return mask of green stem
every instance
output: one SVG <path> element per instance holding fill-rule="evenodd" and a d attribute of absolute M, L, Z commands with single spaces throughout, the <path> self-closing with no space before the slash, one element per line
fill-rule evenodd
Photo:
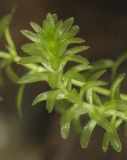
<path fill-rule="evenodd" d="M 94 90 L 98 93 L 102 95 L 109 96 L 110 96 L 110 90 L 105 88 L 99 87 L 95 87 Z M 72 82 L 73 84 L 80 87 L 84 85 L 84 82 L 83 82 L 73 79 Z M 127 95 L 122 93 L 120 95 L 121 99 L 126 100 L 127 100 Z"/>

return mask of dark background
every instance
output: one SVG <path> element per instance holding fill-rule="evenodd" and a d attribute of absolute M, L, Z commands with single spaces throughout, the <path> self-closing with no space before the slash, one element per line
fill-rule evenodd
<path fill-rule="evenodd" d="M 13 19 L 11 26 L 11 31 L 18 51 L 21 52 L 20 47 L 22 44 L 26 42 L 25 38 L 18 32 L 22 29 L 27 28 L 29 29 L 29 21 L 33 21 L 41 23 L 44 18 L 48 12 L 54 13 L 58 14 L 59 18 L 64 19 L 72 16 L 75 17 L 75 21 L 80 27 L 80 36 L 86 39 L 87 43 L 91 48 L 83 55 L 92 60 L 104 58 L 111 58 L 115 59 L 120 54 L 127 50 L 127 0 L 59 0 L 0 0 L 0 17 L 4 16 L 4 15 L 10 11 L 10 9 L 17 5 L 17 10 Z M 18 157 L 17 159 L 25 160 L 30 158 L 28 158 L 31 154 L 35 153 L 35 159 L 33 155 L 33 160 L 51 160 L 97 160 L 121 160 L 126 159 L 127 155 L 126 151 L 127 147 L 127 139 L 124 134 L 122 129 L 120 135 L 122 137 L 123 149 L 121 153 L 117 153 L 111 149 L 107 153 L 103 153 L 101 149 L 101 145 L 102 137 L 103 130 L 97 128 L 88 148 L 89 149 L 84 150 L 80 148 L 79 140 L 79 136 L 72 131 L 68 140 L 65 141 L 60 138 L 59 116 L 54 113 L 50 116 L 45 109 L 44 103 L 43 106 L 39 105 L 38 108 L 31 107 L 31 103 L 33 98 L 39 93 L 46 89 L 46 84 L 40 84 L 34 85 L 35 84 L 28 86 L 24 98 L 24 104 L 23 109 L 24 113 L 23 134 L 24 134 L 23 139 L 25 146 L 23 151 L 23 155 L 25 152 L 24 159 L 19 156 L 22 147 L 16 148 L 16 151 L 12 150 Z M 6 79 L 6 85 L 1 89 L 1 93 L 5 100 L 7 100 L 2 103 L 0 103 L 1 111 L 4 115 L 4 120 L 8 122 L 14 126 L 16 117 L 16 106 L 14 105 L 15 101 L 17 86 L 10 83 L 8 79 Z M 0 46 L 3 48 L 3 44 L 1 42 Z M 6 152 L 10 152 L 9 148 Z M 26 159 L 25 155 L 28 156 Z"/>

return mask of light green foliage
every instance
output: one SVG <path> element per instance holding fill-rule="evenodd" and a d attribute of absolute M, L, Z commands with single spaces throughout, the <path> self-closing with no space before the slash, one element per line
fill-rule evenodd
<path fill-rule="evenodd" d="M 126 124 L 127 116 L 127 95 L 120 93 L 120 85 L 126 74 L 121 74 L 113 81 L 111 85 L 108 85 L 108 82 L 103 81 L 101 77 L 106 73 L 107 69 L 111 69 L 112 73 L 112 78 L 116 77 L 117 70 L 122 61 L 126 58 L 126 53 L 115 62 L 109 59 L 104 59 L 96 61 L 90 64 L 87 58 L 81 56 L 79 53 L 84 51 L 90 47 L 84 45 L 80 45 L 86 41 L 81 38 L 76 37 L 80 28 L 76 25 L 74 25 L 74 18 L 70 18 L 64 21 L 58 19 L 57 15 L 49 13 L 41 25 L 34 22 L 29 23 L 34 31 L 22 30 L 21 33 L 32 42 L 25 44 L 20 48 L 26 53 L 26 57 L 20 57 L 17 52 L 8 28 L 3 19 L 0 22 L 0 35 L 4 33 L 8 46 L 6 51 L 0 51 L 0 69 L 5 72 L 12 82 L 20 84 L 17 97 L 17 105 L 19 114 L 22 115 L 21 109 L 22 105 L 22 101 L 25 85 L 35 82 L 44 81 L 49 85 L 49 90 L 41 93 L 33 100 L 33 105 L 46 100 L 46 108 L 50 114 L 54 110 L 59 112 L 61 116 L 60 124 L 61 128 L 61 135 L 65 140 L 69 135 L 71 124 L 73 124 L 77 132 L 81 134 L 80 144 L 82 148 L 86 148 L 88 145 L 95 128 L 98 125 L 104 129 L 105 131 L 102 144 L 102 149 L 106 152 L 110 145 L 118 152 L 120 152 L 122 147 L 118 134 L 118 130 L 122 122 Z M 19 79 L 12 66 L 13 63 L 21 65 L 26 69 L 26 73 Z M 81 122 L 80 120 L 81 116 L 86 116 L 89 118 L 88 122 Z M 74 62 L 74 65 L 65 69 L 66 64 L 70 62 Z M 10 23 L 10 19 L 8 19 L 8 24 Z"/>

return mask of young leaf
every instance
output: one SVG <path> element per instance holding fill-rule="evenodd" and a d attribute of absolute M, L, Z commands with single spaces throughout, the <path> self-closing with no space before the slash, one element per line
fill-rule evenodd
<path fill-rule="evenodd" d="M 96 121 L 92 120 L 90 120 L 83 129 L 81 136 L 80 143 L 82 148 L 87 148 L 88 144 L 89 144 L 89 141 L 91 137 L 93 131 L 96 125 Z"/>
<path fill-rule="evenodd" d="M 88 46 L 77 46 L 79 47 L 75 47 L 73 48 L 68 50 L 65 54 L 65 56 L 67 55 L 71 56 L 69 55 L 74 55 L 78 53 L 88 49 L 90 47 Z"/>
<path fill-rule="evenodd" d="M 39 45 L 32 43 L 27 43 L 29 44 L 24 44 L 21 48 L 23 51 L 29 55 L 34 56 L 40 56 L 45 57 L 45 53 L 44 55 L 43 50 Z"/>
<path fill-rule="evenodd" d="M 0 38 L 2 35 L 5 31 L 5 30 L 9 25 L 12 19 L 13 13 L 11 13 L 5 16 L 1 19 L 0 20 Z"/>
<path fill-rule="evenodd" d="M 81 86 L 80 93 L 81 98 L 87 90 L 91 88 L 97 87 L 98 86 L 105 85 L 108 83 L 101 81 L 90 81 L 86 82 L 82 87 Z"/>
<path fill-rule="evenodd" d="M 61 118 L 61 124 L 60 122 L 61 126 L 61 132 L 62 138 L 66 139 L 68 137 L 70 128 L 70 124 L 73 116 L 77 107 L 77 105 L 74 105 L 64 113 Z"/>
<path fill-rule="evenodd" d="M 33 22 L 30 22 L 31 27 L 36 31 L 34 32 L 41 33 L 42 33 L 42 30 L 43 32 L 41 25 L 40 27 L 37 23 Z"/>
<path fill-rule="evenodd" d="M 48 62 L 41 57 L 37 56 L 27 56 L 29 57 L 24 57 L 17 63 L 21 64 L 25 65 L 23 64 L 36 63 L 45 63 L 45 64 Z"/>
<path fill-rule="evenodd" d="M 99 71 L 94 73 L 90 75 L 89 80 L 93 80 L 91 81 L 99 79 L 106 71 L 107 70 L 101 70 Z"/>
<path fill-rule="evenodd" d="M 78 92 L 74 89 L 72 89 L 69 93 L 65 95 L 68 100 L 73 103 L 81 104 L 82 102 L 81 98 L 80 97 Z"/>
<path fill-rule="evenodd" d="M 66 20 L 65 21 L 62 26 L 62 32 L 65 33 L 69 31 L 74 21 L 74 18 L 72 17 Z"/>
<path fill-rule="evenodd" d="M 118 152 L 122 151 L 121 150 L 121 144 L 120 140 L 116 131 L 112 132 L 106 132 L 104 135 L 102 147 L 103 147 L 104 152 L 106 152 L 108 148 L 109 144 L 110 142 L 111 144 L 115 151 L 116 150 Z"/>
<path fill-rule="evenodd" d="M 119 89 L 120 89 L 120 85 L 125 76 L 125 74 L 120 74 L 122 75 L 119 75 L 112 85 L 111 90 L 111 99 L 116 99 L 120 98 Z"/>
<path fill-rule="evenodd" d="M 114 64 L 114 62 L 112 60 L 108 59 L 101 59 L 103 60 L 98 60 L 92 63 L 93 69 L 93 71 L 95 71 L 103 69 L 111 68 Z"/>
<path fill-rule="evenodd" d="M 126 60 L 127 60 L 127 52 L 123 53 L 125 54 L 120 55 L 114 63 L 114 65 L 112 67 L 112 79 L 114 79 L 116 75 L 116 73 L 120 65 Z"/>
<path fill-rule="evenodd" d="M 83 105 L 79 105 L 75 104 L 73 105 L 71 105 L 73 106 L 66 111 L 65 112 L 62 116 L 61 119 L 61 124 L 60 122 L 61 128 L 61 134 L 64 139 L 66 139 L 68 137 L 70 128 L 71 121 L 74 117 L 75 119 L 75 116 L 79 116 L 84 114 L 87 113 L 88 110 L 87 110 L 86 106 L 82 104 Z"/>
<path fill-rule="evenodd" d="M 50 72 L 48 75 L 48 82 L 49 86 L 53 89 L 56 87 L 57 87 L 60 76 L 58 72 Z"/>
<path fill-rule="evenodd" d="M 47 72 L 44 72 L 40 73 L 28 73 L 20 78 L 18 81 L 19 84 L 30 83 L 36 82 L 39 81 L 47 81 Z"/>
<path fill-rule="evenodd" d="M 58 93 L 59 95 L 59 90 L 53 90 L 55 91 L 50 91 L 47 96 L 46 107 L 49 113 L 51 113 L 53 109 Z"/>
<path fill-rule="evenodd" d="M 110 132 L 113 132 L 115 129 L 113 125 L 106 119 L 104 113 L 101 113 L 100 110 L 95 107 L 94 108 L 92 107 L 90 108 L 88 109 L 90 109 L 89 114 L 89 116 L 97 122 L 101 127 Z"/>
<path fill-rule="evenodd" d="M 26 30 L 22 30 L 21 33 L 30 40 L 34 42 L 41 43 L 40 39 L 36 36 L 36 34 L 30 31 Z"/>
<path fill-rule="evenodd" d="M 18 79 L 18 77 L 14 70 L 13 70 L 11 66 L 8 66 L 5 71 L 8 77 L 13 83 L 17 83 Z"/>
<path fill-rule="evenodd" d="M 33 101 L 32 105 L 36 105 L 36 104 L 41 102 L 47 99 L 47 95 L 48 95 L 50 91 L 49 91 L 42 93 L 37 96 Z"/>
<path fill-rule="evenodd" d="M 86 65 L 84 64 L 89 64 L 89 61 L 85 58 L 79 55 L 75 55 L 71 56 L 65 56 L 63 59 L 66 61 L 71 61 L 83 64 Z"/>

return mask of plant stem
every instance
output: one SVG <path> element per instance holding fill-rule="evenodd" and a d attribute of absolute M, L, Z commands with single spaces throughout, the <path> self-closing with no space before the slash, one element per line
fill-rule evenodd
<path fill-rule="evenodd" d="M 105 88 L 99 87 L 95 87 L 94 90 L 98 93 L 102 95 L 109 96 L 110 96 L 110 90 Z M 84 85 L 84 82 L 83 82 L 73 79 L 72 82 L 74 85 L 81 87 Z M 127 95 L 122 93 L 121 92 L 120 96 L 122 100 L 127 100 Z"/>

